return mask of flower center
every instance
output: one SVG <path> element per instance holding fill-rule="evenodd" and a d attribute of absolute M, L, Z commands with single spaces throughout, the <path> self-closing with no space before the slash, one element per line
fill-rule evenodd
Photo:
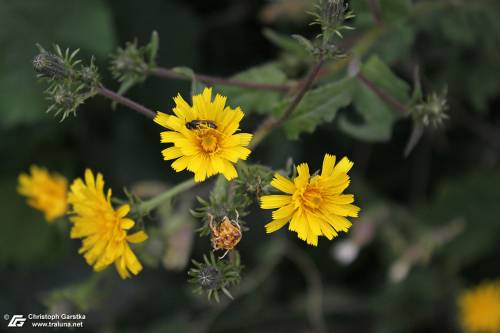
<path fill-rule="evenodd" d="M 319 208 L 323 200 L 323 198 L 320 190 L 316 187 L 309 184 L 305 186 L 302 190 L 297 192 L 298 196 L 295 198 L 300 200 L 301 205 L 302 205 L 311 209 L 315 209 Z"/>
<path fill-rule="evenodd" d="M 211 153 L 215 152 L 218 148 L 218 140 L 216 136 L 212 134 L 208 133 L 204 134 L 202 134 L 200 138 L 200 143 L 203 150 L 208 153 Z"/>

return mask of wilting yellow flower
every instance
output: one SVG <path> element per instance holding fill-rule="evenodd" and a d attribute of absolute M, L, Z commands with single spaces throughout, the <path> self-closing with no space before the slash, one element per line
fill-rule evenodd
<path fill-rule="evenodd" d="M 460 317 L 462 325 L 466 331 L 470 332 L 485 333 L 500 333 L 500 281 L 496 281 L 494 282 L 487 282 L 482 284 L 475 288 L 467 290 L 461 295 L 458 302 L 460 309 Z"/>
<path fill-rule="evenodd" d="M 351 194 L 341 194 L 351 182 L 347 173 L 354 164 L 345 157 L 335 166 L 335 156 L 325 154 L 321 174 L 310 176 L 308 164 L 302 163 L 297 168 L 298 176 L 291 180 L 277 173 L 271 183 L 272 186 L 287 194 L 283 195 L 269 195 L 261 197 L 261 209 L 276 209 L 272 215 L 273 221 L 266 225 L 267 234 L 273 232 L 289 223 L 289 230 L 297 232 L 299 238 L 311 245 L 317 246 L 319 236 L 325 236 L 330 240 L 337 236 L 338 231 L 347 232 L 352 224 L 346 217 L 357 217 L 360 209 L 352 204 L 355 197 Z"/>
<path fill-rule="evenodd" d="M 200 182 L 213 175 L 222 173 L 228 181 L 238 176 L 234 164 L 240 159 L 245 160 L 251 152 L 246 147 L 252 138 L 252 134 L 244 133 L 236 133 L 239 129 L 239 124 L 244 115 L 239 107 L 233 109 L 226 105 L 226 97 L 217 94 L 212 102 L 212 88 L 205 88 L 202 94 L 193 96 L 193 106 L 191 106 L 179 95 L 173 99 L 176 105 L 173 109 L 174 115 L 168 115 L 159 111 L 154 121 L 169 130 L 161 133 L 161 143 L 173 143 L 173 146 L 163 150 L 162 154 L 165 160 L 175 160 L 172 164 L 172 168 L 178 172 L 186 169 L 194 173 L 195 181 Z"/>
<path fill-rule="evenodd" d="M 68 200 L 72 207 L 70 220 L 73 224 L 70 235 L 71 238 L 83 238 L 82 245 L 78 253 L 83 254 L 88 264 L 92 266 L 95 271 L 100 271 L 113 263 L 122 279 L 130 277 L 129 271 L 136 276 L 142 269 L 142 265 L 130 248 L 128 243 L 140 243 L 147 239 L 145 231 L 139 231 L 129 235 L 126 233 L 136 224 L 133 220 L 126 217 L 130 209 L 129 205 L 125 204 L 115 210 L 111 204 L 112 190 L 108 189 L 106 196 L 104 190 L 104 182 L 102 174 L 98 173 L 95 179 L 91 170 L 87 169 L 85 173 L 85 182 L 80 178 L 76 179 L 71 186 Z"/>
<path fill-rule="evenodd" d="M 44 168 L 33 165 L 30 168 L 31 175 L 24 173 L 20 174 L 18 178 L 18 186 L 17 191 L 28 198 L 28 204 L 32 207 L 43 212 L 47 222 L 52 222 L 57 218 L 62 216 L 66 213 L 67 207 L 67 180 L 61 175 L 54 173 L 50 173 Z"/>

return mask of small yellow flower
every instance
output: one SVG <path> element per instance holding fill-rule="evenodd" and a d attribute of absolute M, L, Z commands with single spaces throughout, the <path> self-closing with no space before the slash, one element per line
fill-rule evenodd
<path fill-rule="evenodd" d="M 44 168 L 33 165 L 30 168 L 31 175 L 23 173 L 18 176 L 18 186 L 17 190 L 19 194 L 27 197 L 29 205 L 35 209 L 43 212 L 47 222 L 52 222 L 57 218 L 62 216 L 66 213 L 67 207 L 67 180 L 61 175 L 54 173 L 50 173 Z"/>
<path fill-rule="evenodd" d="M 500 280 L 498 281 L 490 282 L 486 282 L 472 289 L 466 290 L 460 297 L 458 302 L 460 309 L 460 317 L 463 328 L 468 332 L 487 333 L 500 333 Z"/>
<path fill-rule="evenodd" d="M 354 164 L 345 157 L 335 166 L 335 156 L 325 154 L 321 174 L 310 176 L 308 164 L 302 163 L 297 168 L 298 176 L 291 180 L 277 173 L 271 183 L 273 187 L 285 193 L 285 195 L 269 195 L 261 197 L 261 209 L 276 209 L 272 215 L 273 221 L 266 225 L 266 233 L 272 233 L 289 223 L 289 230 L 297 232 L 299 238 L 311 245 L 317 246 L 319 236 L 325 236 L 330 240 L 337 236 L 339 231 L 347 232 L 352 224 L 346 217 L 357 217 L 359 212 L 360 208 L 352 204 L 354 200 L 353 194 L 341 194 L 351 182 L 347 173 Z"/>
<path fill-rule="evenodd" d="M 136 224 L 133 220 L 126 217 L 130 210 L 129 205 L 125 204 L 115 210 L 111 204 L 112 192 L 109 188 L 105 196 L 103 175 L 99 173 L 95 179 L 91 170 L 87 169 L 85 173 L 85 182 L 80 178 L 76 179 L 71 186 L 68 200 L 72 207 L 70 220 L 73 224 L 70 235 L 71 238 L 83 238 L 82 245 L 78 253 L 83 254 L 88 264 L 92 266 L 95 271 L 100 271 L 113 263 L 122 279 L 130 277 L 129 271 L 136 276 L 142 269 L 142 265 L 130 248 L 128 243 L 140 243 L 147 239 L 145 231 L 139 231 L 129 235 L 126 233 Z"/>
<path fill-rule="evenodd" d="M 200 182 L 213 175 L 222 173 L 228 181 L 238 176 L 234 164 L 240 159 L 245 160 L 251 152 L 246 147 L 252 138 L 252 134 L 244 133 L 236 133 L 239 129 L 240 122 L 244 115 L 239 107 L 233 109 L 226 105 L 226 97 L 217 94 L 212 102 L 212 88 L 205 88 L 202 94 L 193 96 L 193 105 L 191 106 L 179 95 L 173 99 L 176 105 L 173 109 L 174 115 L 168 115 L 159 111 L 154 121 L 169 130 L 161 133 L 161 143 L 173 143 L 173 146 L 163 150 L 162 154 L 165 160 L 176 160 L 171 164 L 176 173 L 186 169 L 194 173 L 195 182 Z"/>

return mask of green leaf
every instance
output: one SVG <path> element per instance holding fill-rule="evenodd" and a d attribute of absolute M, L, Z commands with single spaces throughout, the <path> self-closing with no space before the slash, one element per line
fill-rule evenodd
<path fill-rule="evenodd" d="M 500 232 L 500 224 L 498 220 L 500 213 L 498 202 L 500 195 L 500 169 L 490 172 L 476 173 L 459 177 L 445 183 L 440 186 L 433 204 L 420 210 L 424 220 L 437 224 L 442 224 L 455 219 L 465 219 L 465 230 L 457 237 L 445 246 L 441 251 L 451 266 L 459 268 L 472 264 L 483 257 L 491 256 L 498 247 L 498 236 Z"/>
<path fill-rule="evenodd" d="M 381 16 L 383 23 L 393 23 L 398 22 L 407 18 L 411 11 L 412 6 L 410 0 L 380 0 L 380 4 Z"/>
<path fill-rule="evenodd" d="M 308 52 L 313 53 L 314 49 L 314 47 L 310 40 L 302 36 L 302 35 L 295 34 L 291 36 L 293 38 L 308 51 Z"/>
<path fill-rule="evenodd" d="M 50 45 L 55 43 L 72 48 L 81 48 L 84 53 L 104 57 L 112 50 L 115 39 L 110 12 L 104 1 L 98 0 L 92 0 L 75 3 L 70 1 L 58 0 L 48 0 L 44 1 L 32 0 L 17 1 L 13 0 L 5 0 L 0 2 L 0 22 L 9 29 L 0 29 L 0 46 L 4 51 L 0 57 L 0 108 L 1 112 L 0 127 L 6 127 L 24 124 L 33 123 L 45 116 L 46 103 L 43 96 L 43 86 L 38 84 L 32 68 L 31 62 L 37 51 L 35 44 Z"/>
<path fill-rule="evenodd" d="M 293 139 L 297 139 L 302 132 L 307 132 L 312 133 L 316 128 L 320 124 L 333 121 L 339 109 L 348 105 L 351 103 L 351 94 L 353 79 L 351 78 L 324 85 L 310 91 L 306 94 L 284 126 L 288 138 Z"/>
<path fill-rule="evenodd" d="M 305 58 L 310 57 L 310 52 L 304 48 L 304 46 L 300 44 L 299 40 L 303 36 L 295 37 L 295 38 L 288 35 L 278 33 L 270 29 L 264 29 L 263 33 L 266 38 L 275 45 L 280 48 L 285 52 L 297 56 L 301 58 Z M 309 44 L 311 43 L 307 40 Z"/>
<path fill-rule="evenodd" d="M 353 105 L 363 120 L 362 123 L 355 123 L 349 120 L 347 116 L 342 116 L 339 121 L 340 129 L 352 136 L 358 139 L 368 141 L 385 141 L 390 139 L 393 125 L 393 123 L 404 115 L 398 110 L 394 110 L 364 83 L 359 80 L 353 85 Z M 387 65 L 380 60 L 377 56 L 373 56 L 362 66 L 361 73 L 378 88 L 385 93 L 393 97 L 403 104 L 407 104 L 410 99 L 410 88 L 408 84 L 393 73 Z"/>
<path fill-rule="evenodd" d="M 218 86 L 218 90 L 222 91 L 228 98 L 232 107 L 240 106 L 245 113 L 255 112 L 263 114 L 271 112 L 276 105 L 282 98 L 283 93 L 271 91 L 267 91 L 244 88 L 224 86 Z M 276 64 L 270 63 L 251 68 L 232 77 L 232 79 L 248 82 L 270 84 L 284 84 L 288 81 L 286 75 L 278 68 Z"/>
<path fill-rule="evenodd" d="M 147 47 L 148 47 L 148 54 L 149 66 L 155 66 L 156 62 L 156 59 L 159 48 L 159 36 L 157 31 L 153 31 L 152 33 L 150 42 Z"/>

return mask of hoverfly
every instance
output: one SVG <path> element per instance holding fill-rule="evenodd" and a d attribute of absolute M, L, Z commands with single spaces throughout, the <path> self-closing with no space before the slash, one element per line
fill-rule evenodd
<path fill-rule="evenodd" d="M 189 122 L 188 122 L 185 124 L 187 129 L 194 130 L 192 129 L 210 128 L 215 129 L 218 127 L 217 126 L 213 121 L 209 120 L 193 120 Z"/>

